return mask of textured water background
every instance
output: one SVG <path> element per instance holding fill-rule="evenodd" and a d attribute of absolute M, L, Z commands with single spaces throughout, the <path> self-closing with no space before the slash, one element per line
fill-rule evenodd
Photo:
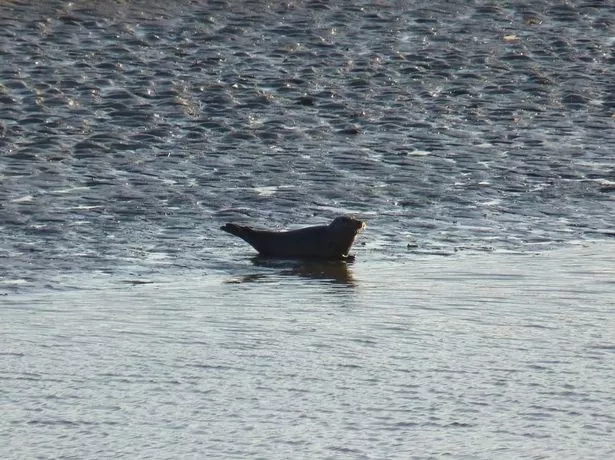
<path fill-rule="evenodd" d="M 615 10 L 602 2 L 473 2 L 368 2 L 346 5 L 315 2 L 51 2 L 1 2 L 0 7 L 0 267 L 4 363 L 1 402 L 8 415 L 1 420 L 3 457 L 68 456 L 83 458 L 216 456 L 406 458 L 410 455 L 604 457 L 613 455 L 613 246 L 615 85 L 613 77 Z M 217 229 L 228 220 L 280 227 L 322 223 L 341 213 L 353 213 L 369 222 L 350 267 L 252 262 L 250 249 Z"/>
<path fill-rule="evenodd" d="M 345 284 L 290 270 L 288 266 L 239 268 L 220 274 L 190 274 L 138 284 L 109 286 L 111 275 L 73 281 L 89 285 L 88 289 L 33 293 L 8 299 L 3 308 L 1 370 L 3 458 L 304 458 L 612 458 L 615 399 L 615 324 L 612 301 L 615 295 L 613 245 L 572 248 L 535 255 L 487 254 L 421 257 L 407 263 L 374 259 L 349 266 Z"/>

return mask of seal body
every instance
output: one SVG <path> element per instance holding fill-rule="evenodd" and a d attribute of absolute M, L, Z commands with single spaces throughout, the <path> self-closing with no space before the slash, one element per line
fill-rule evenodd
<path fill-rule="evenodd" d="M 308 227 L 302 229 L 280 232 L 254 229 L 248 226 L 244 226 L 228 223 L 221 227 L 222 230 L 241 238 L 255 248 L 261 256 L 269 257 L 286 258 L 327 259 L 331 260 L 348 258 L 349 251 L 358 233 L 365 227 L 365 223 L 347 216 L 336 217 L 329 225 Z"/>

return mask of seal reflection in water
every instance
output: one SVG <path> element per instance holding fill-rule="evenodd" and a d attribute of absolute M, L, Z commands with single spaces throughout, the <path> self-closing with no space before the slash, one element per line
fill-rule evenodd
<path fill-rule="evenodd" d="M 251 227 L 228 223 L 220 228 L 225 231 L 241 238 L 254 247 L 261 256 L 281 258 L 322 259 L 333 260 L 349 259 L 349 251 L 357 235 L 366 225 L 361 221 L 345 216 L 335 218 L 329 225 L 308 227 L 296 230 L 276 232 L 277 231 L 256 230 Z"/>

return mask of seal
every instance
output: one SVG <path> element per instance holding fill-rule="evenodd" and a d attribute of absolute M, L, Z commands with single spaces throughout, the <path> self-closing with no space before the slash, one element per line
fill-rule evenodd
<path fill-rule="evenodd" d="M 349 251 L 358 233 L 366 227 L 366 223 L 347 216 L 341 216 L 335 218 L 329 225 L 315 226 L 289 231 L 277 231 L 257 230 L 247 226 L 243 226 L 232 223 L 227 223 L 220 229 L 241 238 L 255 248 L 261 256 L 279 258 L 323 259 L 332 260 L 338 260 L 351 259 Z"/>

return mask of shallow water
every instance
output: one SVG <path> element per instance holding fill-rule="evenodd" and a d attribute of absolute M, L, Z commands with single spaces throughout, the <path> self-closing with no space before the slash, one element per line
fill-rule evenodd
<path fill-rule="evenodd" d="M 307 275 L 291 263 L 263 267 L 246 259 L 215 273 L 191 273 L 158 279 L 122 281 L 101 274 L 74 282 L 83 288 L 6 296 L 3 300 L 2 348 L 3 430 L 2 458 L 62 457 L 91 458 L 430 458 L 449 456 L 456 458 L 608 458 L 613 455 L 615 336 L 614 245 L 594 244 L 535 254 L 502 253 L 419 257 L 403 262 L 371 257 L 346 267 L 348 280 Z"/>
<path fill-rule="evenodd" d="M 1 457 L 148 458 L 409 458 L 517 458 L 521 457 L 606 458 L 613 456 L 613 275 L 615 86 L 612 78 L 615 11 L 600 2 L 355 2 L 352 6 L 317 2 L 135 2 L 0 2 L 0 305 L 2 317 Z M 358 258 L 351 264 L 309 264 L 254 259 L 252 248 L 218 230 L 227 220 L 276 229 L 322 224 L 345 212 L 368 222 L 353 251 Z"/>

